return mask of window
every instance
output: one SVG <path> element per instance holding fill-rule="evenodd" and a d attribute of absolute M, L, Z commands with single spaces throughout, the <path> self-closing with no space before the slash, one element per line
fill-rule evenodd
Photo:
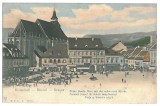
<path fill-rule="evenodd" d="M 63 63 L 66 63 L 66 59 L 63 59 Z"/>
<path fill-rule="evenodd" d="M 49 62 L 52 63 L 52 59 L 50 59 Z"/>
<path fill-rule="evenodd" d="M 84 59 L 82 59 L 82 64 L 84 61 Z"/>
<path fill-rule="evenodd" d="M 88 52 L 86 50 L 86 55 L 88 55 Z"/>
<path fill-rule="evenodd" d="M 60 63 L 60 59 L 58 59 L 58 63 Z"/>
<path fill-rule="evenodd" d="M 72 63 L 72 60 L 70 58 L 69 62 Z"/>
<path fill-rule="evenodd" d="M 80 55 L 80 52 L 78 52 L 78 55 Z"/>
<path fill-rule="evenodd" d="M 97 63 L 99 63 L 99 59 L 97 59 Z"/>
<path fill-rule="evenodd" d="M 113 63 L 113 58 L 111 58 L 111 63 Z"/>
<path fill-rule="evenodd" d="M 44 63 L 47 63 L 46 59 L 44 59 Z"/>
<path fill-rule="evenodd" d="M 78 59 L 78 63 L 80 63 L 80 59 Z"/>
<path fill-rule="evenodd" d="M 56 63 L 56 59 L 54 59 L 54 63 Z"/>

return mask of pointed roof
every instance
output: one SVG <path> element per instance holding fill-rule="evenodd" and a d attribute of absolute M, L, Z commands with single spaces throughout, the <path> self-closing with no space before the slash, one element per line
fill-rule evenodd
<path fill-rule="evenodd" d="M 57 20 L 59 18 L 57 18 L 55 9 L 54 7 L 52 18 L 51 16 L 51 20 Z"/>
<path fill-rule="evenodd" d="M 58 21 L 55 21 L 57 22 L 53 24 L 52 22 L 48 22 L 40 19 L 37 19 L 36 24 L 37 22 L 40 28 L 41 26 L 41 28 L 46 36 L 50 39 L 57 38 L 59 38 L 66 39 L 67 37 L 64 33 L 60 26 Z"/>

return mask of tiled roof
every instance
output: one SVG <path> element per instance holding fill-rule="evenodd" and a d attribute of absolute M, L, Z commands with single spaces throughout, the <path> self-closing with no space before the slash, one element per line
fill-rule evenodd
<path fill-rule="evenodd" d="M 42 36 L 42 34 L 43 34 L 41 30 L 37 24 L 33 22 L 25 20 L 21 20 L 22 23 L 25 29 L 26 33 L 31 34 L 33 34 L 33 36 Z"/>
<path fill-rule="evenodd" d="M 44 58 L 68 58 L 68 54 L 67 45 L 66 43 L 60 43 L 58 44 L 57 44 L 54 46 L 50 48 L 45 52 L 43 53 L 38 53 L 37 51 L 33 52 L 39 57 Z"/>
<path fill-rule="evenodd" d="M 100 39 L 101 38 L 68 38 L 69 45 L 69 49 L 72 50 L 104 50 L 103 44 L 102 43 Z"/>
<path fill-rule="evenodd" d="M 139 55 L 138 56 L 143 58 L 144 63 L 145 62 L 149 62 L 150 60 L 150 56 L 149 51 L 141 51 Z"/>
<path fill-rule="evenodd" d="M 138 47 L 140 48 L 135 48 L 134 52 L 130 55 L 133 57 L 134 57 L 140 53 L 142 49 L 142 47 Z"/>
<path fill-rule="evenodd" d="M 36 23 L 40 26 L 38 27 L 42 27 L 41 28 L 48 38 L 52 39 L 53 37 L 54 39 L 57 38 L 66 39 L 67 38 L 63 31 L 62 30 L 59 23 L 57 22 L 59 21 L 52 22 L 48 22 L 43 20 L 37 19 Z"/>
<path fill-rule="evenodd" d="M 127 58 L 127 57 L 131 56 L 130 55 L 134 50 L 135 49 L 131 49 L 127 50 L 127 51 L 123 53 L 123 56 Z"/>
<path fill-rule="evenodd" d="M 50 22 L 45 21 L 43 20 L 37 19 L 36 22 L 33 22 L 21 19 L 20 22 L 20 26 L 17 25 L 17 26 L 13 33 L 12 32 L 12 36 L 20 36 L 21 33 L 23 33 L 23 35 L 30 35 L 34 37 L 34 36 L 41 37 L 48 37 L 49 39 L 53 39 L 54 37 L 54 39 L 58 38 L 56 39 L 62 38 L 60 39 L 65 39 L 67 38 L 63 31 L 62 30 L 58 21 Z"/>
<path fill-rule="evenodd" d="M 12 34 L 12 36 L 20 36 L 22 32 L 24 34 L 25 33 L 28 37 L 28 35 L 42 37 L 43 35 L 42 31 L 41 30 L 37 24 L 33 22 L 21 19 L 19 23 Z"/>

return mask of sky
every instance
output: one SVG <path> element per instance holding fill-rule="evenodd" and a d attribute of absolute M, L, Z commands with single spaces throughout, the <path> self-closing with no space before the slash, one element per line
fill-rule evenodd
<path fill-rule="evenodd" d="M 42 19 L 48 21 L 50 21 L 53 11 L 54 7 L 56 9 L 57 17 L 62 29 L 67 36 L 70 37 L 83 37 L 84 35 L 93 34 L 100 34 L 98 35 L 111 34 L 126 33 L 143 32 L 156 31 L 157 29 L 157 6 L 156 4 L 148 3 L 147 4 L 143 3 L 122 3 L 124 4 L 116 3 L 102 3 L 104 4 L 98 3 L 54 3 L 56 4 L 49 3 L 51 4 L 45 3 L 12 3 L 3 3 L 3 17 L 2 15 L 3 21 L 3 28 L 15 28 L 18 23 L 21 19 L 23 19 L 35 22 L 37 18 L 38 19 Z"/>

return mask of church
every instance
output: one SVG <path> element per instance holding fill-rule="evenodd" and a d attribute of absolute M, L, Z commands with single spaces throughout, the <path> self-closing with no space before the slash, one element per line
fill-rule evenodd
<path fill-rule="evenodd" d="M 55 9 L 54 8 L 53 13 L 50 22 L 40 19 L 38 19 L 34 22 L 29 21 L 21 19 L 18 24 L 14 30 L 8 37 L 8 44 L 13 46 L 14 45 L 21 53 L 22 56 L 26 58 L 29 64 L 26 65 L 29 67 L 46 67 L 46 68 L 55 66 L 55 65 L 59 67 L 60 69 L 65 70 L 68 66 L 68 69 L 79 70 L 96 71 L 100 71 L 104 70 L 104 62 L 105 52 L 104 47 L 100 39 L 101 38 L 68 38 L 65 34 L 61 28 L 60 24 L 59 24 Z M 20 66 L 18 69 L 21 70 Z M 12 68 L 16 70 L 14 67 Z"/>
<path fill-rule="evenodd" d="M 36 66 L 36 62 L 35 55 L 33 52 L 39 48 L 43 48 L 48 49 L 59 43 L 64 43 L 67 41 L 67 37 L 62 30 L 57 18 L 55 8 L 53 11 L 53 16 L 52 14 L 51 20 L 52 21 L 48 22 L 44 20 L 38 19 L 34 22 L 29 21 L 21 19 L 16 27 L 13 32 L 8 37 L 8 43 L 11 44 L 15 45 L 22 53 L 25 56 L 29 58 L 29 66 L 32 67 Z"/>

